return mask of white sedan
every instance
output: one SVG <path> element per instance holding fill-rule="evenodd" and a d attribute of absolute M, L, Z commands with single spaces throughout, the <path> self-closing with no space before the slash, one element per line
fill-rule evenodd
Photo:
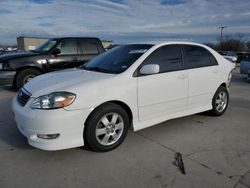
<path fill-rule="evenodd" d="M 95 58 L 88 63 L 76 69 L 68 70 L 46 74 L 33 79 L 24 86 L 13 99 L 12 106 L 18 129 L 26 136 L 30 145 L 45 150 L 56 150 L 77 147 L 85 145 L 96 151 L 109 151 L 120 145 L 125 138 L 129 128 L 135 131 L 151 126 L 170 119 L 181 117 L 205 111 L 209 111 L 216 116 L 222 115 L 227 108 L 229 99 L 228 89 L 231 77 L 231 72 L 235 65 L 230 63 L 219 54 L 210 48 L 200 44 L 184 42 L 166 42 L 155 45 L 143 44 L 126 45 L 116 47 Z"/>

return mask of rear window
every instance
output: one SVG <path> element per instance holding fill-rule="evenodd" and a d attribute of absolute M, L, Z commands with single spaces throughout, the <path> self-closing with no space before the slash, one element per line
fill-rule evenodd
<path fill-rule="evenodd" d="M 217 63 L 215 59 L 209 51 L 204 48 L 199 46 L 189 45 L 184 45 L 184 51 L 186 59 L 185 64 L 185 68 L 196 68 L 210 66 L 217 65 Z"/>

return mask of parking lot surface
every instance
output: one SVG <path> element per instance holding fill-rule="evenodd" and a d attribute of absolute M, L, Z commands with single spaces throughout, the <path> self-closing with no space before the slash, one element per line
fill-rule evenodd
<path fill-rule="evenodd" d="M 203 114 L 198 114 L 168 121 L 137 132 L 130 131 L 123 144 L 115 150 L 104 153 L 98 153 L 90 151 L 85 148 L 78 148 L 59 151 L 45 151 L 34 148 L 28 145 L 25 137 L 21 135 L 17 129 L 11 113 L 11 101 L 16 92 L 7 86 L 0 87 L 0 188 L 11 187 L 86 187 L 103 188 L 120 187 L 141 187 L 145 188 L 162 187 L 172 187 L 223 188 L 234 187 L 239 188 L 250 187 L 250 83 L 240 75 L 238 69 L 235 69 L 230 89 L 230 103 L 225 115 L 218 117 L 213 117 Z M 175 152 L 179 152 L 182 154 L 186 173 L 184 176 L 177 167 L 173 164 Z"/>

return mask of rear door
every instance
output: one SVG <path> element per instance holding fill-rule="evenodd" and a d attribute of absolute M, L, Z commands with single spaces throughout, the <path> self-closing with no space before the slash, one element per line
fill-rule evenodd
<path fill-rule="evenodd" d="M 148 64 L 158 64 L 160 67 L 160 73 L 152 75 L 141 76 L 139 75 L 137 80 L 138 82 L 138 98 L 139 120 L 142 121 L 146 121 L 151 120 L 157 118 L 165 118 L 168 116 L 185 110 L 187 106 L 188 84 L 188 75 L 184 69 L 183 71 L 182 56 L 181 49 L 179 45 L 167 45 L 161 47 L 157 49 L 152 53 L 148 56 L 141 66 Z"/>
<path fill-rule="evenodd" d="M 185 59 L 184 68 L 187 69 L 189 77 L 189 91 L 188 89 L 189 102 L 188 100 L 189 109 L 202 108 L 211 103 L 212 98 L 220 83 L 220 73 L 218 64 L 216 60 L 210 52 L 206 49 L 202 47 L 193 45 L 182 45 L 183 50 Z"/>

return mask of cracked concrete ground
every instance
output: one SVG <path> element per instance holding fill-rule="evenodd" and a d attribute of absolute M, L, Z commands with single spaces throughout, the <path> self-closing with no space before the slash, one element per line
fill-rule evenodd
<path fill-rule="evenodd" d="M 105 153 L 96 153 L 83 148 L 78 148 L 51 152 L 39 150 L 29 146 L 25 138 L 19 133 L 17 129 L 11 113 L 10 106 L 11 100 L 15 93 L 9 87 L 0 87 L 0 187 L 76 187 L 109 187 L 141 187 L 145 188 L 162 187 L 183 187 L 187 188 L 191 187 L 204 188 L 226 188 L 230 187 L 243 188 L 250 187 L 250 84 L 239 74 L 237 69 L 234 73 L 230 94 L 231 98 L 229 107 L 224 115 L 220 117 L 212 117 L 202 114 L 198 114 L 165 122 L 152 127 L 134 133 L 130 131 L 124 143 L 118 148 L 113 151 Z M 173 165 L 174 155 L 174 151 L 182 152 L 186 175 L 182 175 L 178 169 Z"/>

